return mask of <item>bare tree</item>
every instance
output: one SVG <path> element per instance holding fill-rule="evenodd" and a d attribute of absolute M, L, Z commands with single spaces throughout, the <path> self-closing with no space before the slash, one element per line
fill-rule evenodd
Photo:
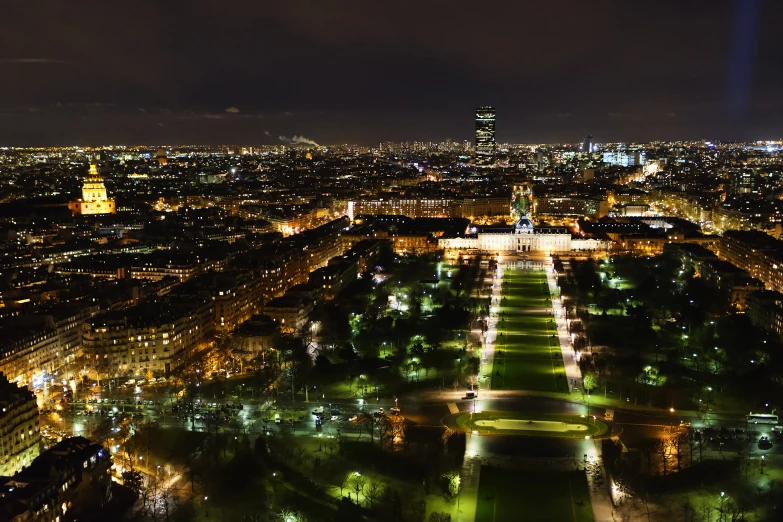
<path fill-rule="evenodd" d="M 645 455 L 647 462 L 647 472 L 652 475 L 652 465 L 651 461 L 652 459 L 652 455 L 656 453 L 655 446 L 655 441 L 651 439 L 646 439 L 640 446 L 640 451 Z"/>
<path fill-rule="evenodd" d="M 688 501 L 683 502 L 683 518 L 684 522 L 696 522 L 696 518 L 697 512 L 696 508 Z"/>
<path fill-rule="evenodd" d="M 740 473 L 744 474 L 745 480 L 748 481 L 751 466 L 751 462 L 748 454 L 744 450 L 740 450 L 737 454 L 735 460 L 738 466 Z"/>
<path fill-rule="evenodd" d="M 379 442 L 382 448 L 385 440 L 389 440 L 390 444 L 390 449 L 392 449 L 394 439 L 393 421 L 391 417 L 386 415 L 381 415 L 375 418 L 375 424 L 378 430 Z"/>
<path fill-rule="evenodd" d="M 168 522 L 170 519 L 171 514 L 177 510 L 179 506 L 179 499 L 172 487 L 164 484 L 160 491 L 160 496 L 161 506 L 163 510 L 164 520 Z"/>
<path fill-rule="evenodd" d="M 142 486 L 139 492 L 139 498 L 141 505 L 140 510 L 143 515 L 155 521 L 158 517 L 159 512 L 160 492 L 162 485 L 157 475 L 147 475 L 142 481 Z"/>
<path fill-rule="evenodd" d="M 351 479 L 352 477 L 344 473 L 343 473 L 340 479 L 337 484 L 337 486 L 340 490 L 340 496 L 343 497 L 343 491 L 350 488 L 352 484 Z"/>
<path fill-rule="evenodd" d="M 407 422 L 404 417 L 395 416 L 391 417 L 391 415 L 388 419 L 390 426 L 391 431 L 390 444 L 390 449 L 394 449 L 393 448 L 395 441 L 404 439 L 404 433 Z"/>
<path fill-rule="evenodd" d="M 375 501 L 381 497 L 382 497 L 385 489 L 385 486 L 380 482 L 376 480 L 372 480 L 366 488 L 364 492 L 365 496 L 370 502 L 370 507 L 374 506 Z"/>
<path fill-rule="evenodd" d="M 307 456 L 307 448 L 306 448 L 302 446 L 298 446 L 295 450 L 295 458 L 299 465 L 301 465 L 305 463 Z"/>
<path fill-rule="evenodd" d="M 139 464 L 143 461 L 144 454 L 148 456 L 151 437 L 151 427 L 147 422 L 133 420 L 129 420 L 121 425 L 116 437 L 120 440 L 121 455 L 124 457 L 126 469 L 133 471 L 138 463 Z"/>
<path fill-rule="evenodd" d="M 406 507 L 406 510 L 408 514 L 407 518 L 410 520 L 423 521 L 426 513 L 426 502 L 423 500 L 415 500 L 408 503 Z"/>
<path fill-rule="evenodd" d="M 703 503 L 700 510 L 701 514 L 701 520 L 706 521 L 711 521 L 712 519 L 712 513 L 714 508 L 705 502 L 704 505 Z"/>
<path fill-rule="evenodd" d="M 363 431 L 366 430 L 370 434 L 371 438 L 371 443 L 375 442 L 374 441 L 374 421 L 373 416 L 365 412 L 358 416 L 356 421 L 356 425 L 359 430 L 359 435 L 357 438 L 358 441 L 361 436 Z"/>
<path fill-rule="evenodd" d="M 699 462 L 701 462 L 701 444 L 700 435 L 695 430 L 689 429 L 684 435 L 685 441 L 689 448 L 690 464 L 693 467 L 693 459 L 694 449 L 698 443 L 700 451 Z"/>
<path fill-rule="evenodd" d="M 305 518 L 303 514 L 295 510 L 289 509 L 284 509 L 279 513 L 278 518 L 281 522 L 287 522 L 293 520 L 299 521 L 301 522 L 305 522 Z"/>
<path fill-rule="evenodd" d="M 337 447 L 337 443 L 335 439 L 328 439 L 324 442 L 324 446 L 330 457 L 333 456 L 333 453 Z"/>
<path fill-rule="evenodd" d="M 741 498 L 738 500 L 729 499 L 726 501 L 721 503 L 720 509 L 722 518 L 720 519 L 723 520 L 734 522 L 745 520 L 745 514 L 748 510 L 748 504 Z"/>
<path fill-rule="evenodd" d="M 672 450 L 676 452 L 677 470 L 680 471 L 681 452 L 682 448 L 687 444 L 686 439 L 685 433 L 680 433 L 670 438 L 670 446 Z"/>
<path fill-rule="evenodd" d="M 360 474 L 355 474 L 351 479 L 350 485 L 351 489 L 356 495 L 356 501 L 357 507 L 359 504 L 359 495 L 363 492 L 366 483 L 366 479 Z"/>
<path fill-rule="evenodd" d="M 663 474 L 666 475 L 667 473 L 667 458 L 670 454 L 671 451 L 670 442 L 668 439 L 662 438 L 663 439 L 658 439 L 654 442 L 653 449 L 655 453 L 661 456 L 662 463 L 663 469 Z"/>

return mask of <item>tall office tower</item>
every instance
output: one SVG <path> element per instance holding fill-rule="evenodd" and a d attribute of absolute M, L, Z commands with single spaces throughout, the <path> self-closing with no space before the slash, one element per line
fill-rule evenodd
<path fill-rule="evenodd" d="M 475 149 L 476 159 L 476 165 L 480 167 L 488 167 L 495 164 L 496 147 L 495 132 L 495 117 L 496 115 L 494 107 L 479 107 L 476 111 Z"/>
<path fill-rule="evenodd" d="M 585 140 L 583 146 L 583 152 L 588 153 L 592 153 L 594 149 L 593 142 L 593 137 L 592 135 L 588 135 Z"/>

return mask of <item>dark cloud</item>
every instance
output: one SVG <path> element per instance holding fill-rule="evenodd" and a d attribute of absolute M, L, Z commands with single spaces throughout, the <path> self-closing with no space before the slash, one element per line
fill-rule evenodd
<path fill-rule="evenodd" d="M 279 142 L 275 136 L 308 136 L 320 143 L 471 138 L 475 106 L 496 105 L 498 139 L 511 142 L 578 141 L 588 132 L 600 140 L 618 140 L 711 137 L 716 139 L 779 137 L 783 111 L 778 101 L 783 75 L 777 51 L 783 41 L 776 22 L 783 13 L 783 2 L 742 0 L 628 2 L 619 0 L 580 2 L 569 0 L 529 1 L 373 2 L 346 0 L 339 2 L 284 2 L 181 0 L 135 2 L 132 17 L 123 4 L 92 0 L 77 3 L 9 0 L 6 10 L 15 16 L 0 17 L 2 39 L 0 111 L 16 115 L 0 124 L 0 144 L 100 142 Z M 44 110 L 60 101 L 63 111 Z"/>
<path fill-rule="evenodd" d="M 66 63 L 65 61 L 52 58 L 3 58 L 5 59 L 0 59 L 0 63 L 15 64 L 62 64 Z"/>

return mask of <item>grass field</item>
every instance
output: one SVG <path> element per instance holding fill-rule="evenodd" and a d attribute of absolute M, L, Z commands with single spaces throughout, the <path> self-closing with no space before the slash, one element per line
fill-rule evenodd
<path fill-rule="evenodd" d="M 511 470 L 492 467 L 482 467 L 475 522 L 528 521 L 575 522 L 589 522 L 594 521 L 588 486 L 584 471 L 520 470 Z"/>
<path fill-rule="evenodd" d="M 543 270 L 505 270 L 500 305 L 500 312 L 492 381 L 492 389 L 521 389 L 545 391 L 567 391 L 567 383 L 558 339 L 552 336 L 556 333 L 554 320 L 551 314 L 551 302 L 547 285 L 546 274 Z"/>
<path fill-rule="evenodd" d="M 605 434 L 608 430 L 608 426 L 603 422 L 597 419 L 583 417 L 575 414 L 536 414 L 527 412 L 511 411 L 485 411 L 477 413 L 463 413 L 454 420 L 459 427 L 469 431 L 477 431 L 481 434 L 518 435 L 540 437 L 577 438 L 582 439 L 587 435 L 595 437 Z M 518 429 L 496 429 L 492 427 L 475 423 L 479 421 L 494 420 L 499 419 L 516 419 L 565 423 L 570 425 L 577 424 L 585 426 L 585 429 L 579 429 L 562 431 L 524 430 L 524 424 Z"/>

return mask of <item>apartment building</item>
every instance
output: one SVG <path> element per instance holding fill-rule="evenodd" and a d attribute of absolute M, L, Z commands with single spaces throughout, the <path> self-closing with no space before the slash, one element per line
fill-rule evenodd
<path fill-rule="evenodd" d="M 35 459 L 30 466 L 10 477 L 4 477 L 0 483 L 0 519 L 18 522 L 55 522 L 75 520 L 97 519 L 101 509 L 111 501 L 111 457 L 109 451 L 83 437 L 72 437 L 61 441 Z"/>
<path fill-rule="evenodd" d="M 753 323 L 783 341 L 783 294 L 772 291 L 753 292 L 747 299 L 747 312 L 748 316 Z"/>
<path fill-rule="evenodd" d="M 9 382 L 5 375 L 0 372 L 0 405 L 2 409 L 0 413 L 0 476 L 9 476 L 20 471 L 31 464 L 39 454 L 40 435 L 37 402 L 34 394 L 26 388 L 18 386 L 15 382 Z"/>
<path fill-rule="evenodd" d="M 83 349 L 88 369 L 99 378 L 126 376 L 164 376 L 181 367 L 212 340 L 215 330 L 215 319 L 214 304 L 211 299 L 196 296 L 186 299 L 176 296 L 169 295 L 159 298 L 151 299 L 136 306 L 122 311 L 111 311 L 92 318 L 84 330 Z"/>
<path fill-rule="evenodd" d="M 783 241 L 777 240 L 763 232 L 755 231 L 728 231 L 723 235 L 719 248 L 715 250 L 719 257 L 746 271 L 753 277 L 762 281 L 768 289 L 783 293 Z"/>

